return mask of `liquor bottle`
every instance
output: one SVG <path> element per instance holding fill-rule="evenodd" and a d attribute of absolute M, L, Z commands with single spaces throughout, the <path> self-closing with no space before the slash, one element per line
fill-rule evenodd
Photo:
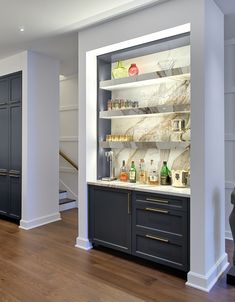
<path fill-rule="evenodd" d="M 139 170 L 139 182 L 142 184 L 146 184 L 146 176 L 147 176 L 144 159 L 140 159 Z"/>
<path fill-rule="evenodd" d="M 134 162 L 135 161 L 132 161 L 130 170 L 129 171 L 129 181 L 132 183 L 136 183 L 136 168 Z"/>
<path fill-rule="evenodd" d="M 159 176 L 157 170 L 157 169 L 154 164 L 154 161 L 152 160 L 151 159 L 150 166 L 148 174 L 148 183 L 151 185 L 158 185 L 159 183 Z"/>
<path fill-rule="evenodd" d="M 161 185 L 170 185 L 171 183 L 171 173 L 168 167 L 167 166 L 167 162 L 165 161 L 163 161 L 163 165 L 161 169 L 160 175 L 161 181 Z"/>
<path fill-rule="evenodd" d="M 119 180 L 125 182 L 129 181 L 128 180 L 128 175 L 127 168 L 125 164 L 125 160 L 123 160 L 121 170 L 120 168 Z"/>

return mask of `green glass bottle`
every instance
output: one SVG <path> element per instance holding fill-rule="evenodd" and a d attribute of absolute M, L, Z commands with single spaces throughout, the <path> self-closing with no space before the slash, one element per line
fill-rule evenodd
<path fill-rule="evenodd" d="M 171 183 L 171 172 L 167 166 L 167 162 L 165 161 L 163 161 L 163 165 L 160 172 L 160 179 L 161 185 L 170 185 Z"/>
<path fill-rule="evenodd" d="M 136 168 L 134 162 L 135 161 L 132 161 L 131 166 L 129 172 L 129 179 L 130 183 L 136 183 Z"/>

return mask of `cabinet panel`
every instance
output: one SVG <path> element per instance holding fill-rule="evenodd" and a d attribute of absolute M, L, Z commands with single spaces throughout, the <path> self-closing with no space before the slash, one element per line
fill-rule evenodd
<path fill-rule="evenodd" d="M 17 77 L 13 77 L 10 81 L 10 102 L 19 102 L 21 101 L 22 91 L 22 81 L 21 76 L 15 76 Z"/>
<path fill-rule="evenodd" d="M 99 188 L 91 188 L 89 196 L 90 196 L 90 235 L 92 242 L 106 246 L 129 253 L 131 246 L 131 232 L 130 201 L 130 193 L 128 192 L 116 190 L 110 190 Z"/>
<path fill-rule="evenodd" d="M 5 104 L 8 102 L 9 98 L 9 84 L 8 80 L 3 78 L 4 79 L 0 79 L 0 105 Z"/>
<path fill-rule="evenodd" d="M 10 180 L 10 199 L 9 204 L 10 202 L 9 212 L 9 216 L 16 219 L 20 219 L 21 213 L 21 180 L 19 176 L 12 175 L 11 174 L 9 178 Z"/>
<path fill-rule="evenodd" d="M 4 175 L 1 175 L 1 171 L 0 173 L 0 214 L 6 215 L 8 213 L 9 203 L 9 193 L 8 176 Z"/>
<path fill-rule="evenodd" d="M 10 152 L 10 170 L 15 170 L 20 172 L 21 170 L 21 144 L 22 140 L 21 119 L 21 109 L 20 105 L 18 105 L 10 108 L 10 141 L 11 145 Z"/>
<path fill-rule="evenodd" d="M 157 207 L 153 207 L 150 203 L 146 205 L 138 204 L 134 206 L 136 226 L 149 229 L 157 229 L 166 232 L 181 235 L 184 233 L 185 221 L 185 214 L 179 211 L 167 210 L 161 209 Z"/>
<path fill-rule="evenodd" d="M 150 260 L 173 267 L 180 269 L 185 268 L 185 257 L 184 248 L 177 240 L 169 239 L 163 236 L 156 235 L 152 233 L 137 233 L 135 238 L 136 244 L 134 254 L 144 258 Z"/>
<path fill-rule="evenodd" d="M 0 150 L 0 170 L 4 169 L 8 170 L 8 166 L 9 142 L 9 134 L 8 115 L 8 108 L 6 107 L 0 107 Z"/>

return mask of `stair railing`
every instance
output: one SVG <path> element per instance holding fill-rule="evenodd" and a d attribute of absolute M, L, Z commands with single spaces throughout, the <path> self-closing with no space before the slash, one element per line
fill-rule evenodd
<path fill-rule="evenodd" d="M 63 151 L 59 150 L 59 155 L 63 158 L 72 166 L 78 171 L 78 167 L 76 163 L 67 156 Z"/>

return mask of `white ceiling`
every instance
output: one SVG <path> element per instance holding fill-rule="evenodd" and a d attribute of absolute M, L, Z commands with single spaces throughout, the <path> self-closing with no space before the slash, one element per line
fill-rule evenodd
<path fill-rule="evenodd" d="M 159 0 L 0 0 L 1 9 L 0 12 L 0 59 L 14 54 L 27 49 L 38 51 L 55 57 L 61 59 L 61 73 L 67 75 L 77 73 L 77 35 L 75 31 L 83 27 L 106 19 L 115 16 L 159 2 Z M 24 27 L 24 32 L 19 31 L 20 27 Z"/>
<path fill-rule="evenodd" d="M 0 0 L 1 9 L 0 12 L 0 59 L 14 54 L 27 49 L 38 51 L 57 58 L 61 60 L 61 74 L 68 75 L 77 73 L 77 30 L 88 25 L 96 23 L 109 18 L 136 10 L 165 0 Z M 235 21 L 235 5 L 235 0 L 215 0 L 225 14 L 230 14 L 229 21 L 225 22 L 227 35 L 226 38 L 230 38 L 234 35 Z M 24 27 L 24 32 L 19 31 L 20 27 Z"/>

